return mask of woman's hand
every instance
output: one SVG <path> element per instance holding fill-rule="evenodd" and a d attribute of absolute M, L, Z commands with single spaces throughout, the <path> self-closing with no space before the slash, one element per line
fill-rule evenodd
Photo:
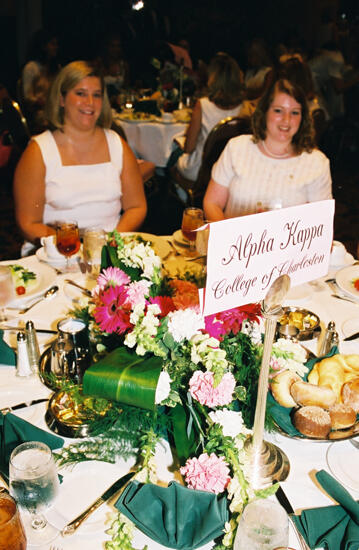
<path fill-rule="evenodd" d="M 126 142 L 122 139 L 123 149 L 123 166 L 121 175 L 122 193 L 122 203 L 123 213 L 116 228 L 119 231 L 125 232 L 137 230 L 141 225 L 146 217 L 147 209 L 147 205 L 144 191 L 142 178 L 137 161 L 132 151 Z"/>

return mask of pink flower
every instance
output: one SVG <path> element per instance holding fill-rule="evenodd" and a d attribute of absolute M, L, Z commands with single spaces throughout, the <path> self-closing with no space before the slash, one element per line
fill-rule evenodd
<path fill-rule="evenodd" d="M 127 285 L 126 284 L 130 283 L 130 277 L 122 270 L 116 267 L 109 267 L 102 272 L 98 277 L 97 282 L 100 291 L 108 285 L 115 286 Z"/>
<path fill-rule="evenodd" d="M 131 308 L 130 304 L 126 304 L 127 296 L 127 290 L 123 287 L 113 287 L 111 286 L 107 289 L 101 291 L 98 297 L 98 304 L 94 312 L 94 316 L 102 331 L 109 333 L 115 332 L 119 333 L 123 333 L 132 326 L 129 320 Z"/>
<path fill-rule="evenodd" d="M 210 371 L 203 372 L 198 370 L 193 373 L 193 374 L 189 382 L 189 386 L 192 397 L 204 405 L 211 407 L 221 406 L 229 404 L 232 400 L 232 396 L 236 383 L 234 376 L 228 372 L 223 376 L 221 382 L 214 388 L 214 374 Z"/>
<path fill-rule="evenodd" d="M 234 308 L 214 315 L 206 316 L 205 321 L 206 331 L 212 336 L 222 341 L 222 336 L 231 332 L 236 335 L 241 329 L 243 321 L 247 320 L 259 322 L 260 308 L 260 304 L 254 303 L 256 304 L 247 304 L 243 306 Z"/>
<path fill-rule="evenodd" d="M 127 287 L 128 301 L 133 309 L 137 304 L 145 302 L 145 297 L 148 296 L 149 288 L 151 285 L 150 281 L 144 280 L 133 282 Z"/>
<path fill-rule="evenodd" d="M 187 460 L 185 466 L 181 467 L 180 470 L 181 474 L 185 476 L 185 480 L 189 488 L 197 490 L 201 490 L 218 494 L 224 491 L 231 479 L 229 475 L 230 471 L 223 457 L 219 457 L 213 453 L 210 455 L 204 453 L 199 456 L 199 458 L 192 458 Z"/>
<path fill-rule="evenodd" d="M 157 304 L 159 307 L 161 311 L 160 313 L 160 317 L 165 317 L 167 316 L 169 312 L 173 311 L 176 309 L 174 304 L 172 298 L 167 296 L 157 296 L 152 298 L 149 299 L 149 300 L 151 304 Z"/>

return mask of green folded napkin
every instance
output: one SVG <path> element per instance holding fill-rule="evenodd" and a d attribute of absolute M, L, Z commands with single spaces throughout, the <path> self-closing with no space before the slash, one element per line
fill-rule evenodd
<path fill-rule="evenodd" d="M 267 408 L 270 414 L 278 426 L 286 433 L 292 437 L 296 437 L 307 438 L 307 437 L 298 431 L 294 426 L 291 419 L 292 408 L 287 408 L 282 406 L 275 400 L 270 392 L 268 392 L 267 399 Z M 326 357 L 330 357 L 338 353 L 338 349 L 335 345 L 330 352 L 325 356 L 321 357 L 317 357 L 307 361 L 306 365 L 308 368 L 308 373 L 303 377 L 305 381 L 309 374 L 316 363 L 320 361 Z"/>
<path fill-rule="evenodd" d="M 3 337 L 4 331 L 0 329 L 0 364 L 10 366 L 15 366 L 16 364 L 16 355 L 13 349 L 4 341 Z"/>
<path fill-rule="evenodd" d="M 154 541 L 171 548 L 182 550 L 193 550 L 222 535 L 225 523 L 228 519 L 227 502 L 225 496 L 219 498 L 212 493 L 188 489 L 172 481 L 167 488 L 151 484 L 141 484 L 136 481 L 131 481 L 127 486 L 116 503 L 115 506 L 143 532 Z"/>
<path fill-rule="evenodd" d="M 48 445 L 52 450 L 62 447 L 64 443 L 63 439 L 43 430 L 16 416 L 10 413 L 4 415 L 0 412 L 0 472 L 6 480 L 8 480 L 9 466 L 9 461 L 12 450 L 22 443 L 30 441 L 39 441 Z"/>
<path fill-rule="evenodd" d="M 325 471 L 321 470 L 316 475 L 317 480 L 326 492 L 340 504 L 331 506 L 313 509 L 304 510 L 300 516 L 292 516 L 296 525 L 306 539 L 311 548 L 319 548 L 323 547 L 329 550 L 358 550 L 359 546 L 359 503 L 356 502 L 344 487 Z"/>

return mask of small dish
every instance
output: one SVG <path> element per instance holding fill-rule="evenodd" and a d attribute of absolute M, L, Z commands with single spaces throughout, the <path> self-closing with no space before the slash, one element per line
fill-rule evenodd
<path fill-rule="evenodd" d="M 39 261 L 43 262 L 49 265 L 57 268 L 58 267 L 63 267 L 66 265 L 66 261 L 65 257 L 55 258 L 49 258 L 46 254 L 44 247 L 40 247 L 35 253 Z M 70 257 L 69 259 L 69 263 L 70 265 L 74 265 L 78 262 L 81 257 L 80 253 Z"/>
<path fill-rule="evenodd" d="M 283 307 L 283 316 L 278 320 L 278 325 L 294 325 L 298 329 L 298 333 L 296 337 L 299 340 L 310 340 L 317 336 L 318 331 L 320 328 L 320 318 L 310 310 L 293 306 Z"/>
<path fill-rule="evenodd" d="M 180 228 L 179 230 L 177 230 L 173 233 L 173 237 L 176 243 L 184 247 L 189 247 L 189 241 L 184 237 L 182 232 Z"/>

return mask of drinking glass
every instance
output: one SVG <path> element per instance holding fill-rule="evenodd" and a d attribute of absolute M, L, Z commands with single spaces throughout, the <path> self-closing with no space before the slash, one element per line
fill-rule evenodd
<path fill-rule="evenodd" d="M 11 454 L 9 467 L 10 473 L 10 492 L 25 512 L 23 517 L 28 544 L 36 546 L 44 545 L 55 539 L 59 531 L 47 522 L 43 514 L 44 510 L 52 504 L 58 492 L 59 483 L 55 465 L 51 450 L 45 443 L 30 441 L 16 447 Z"/>
<path fill-rule="evenodd" d="M 83 237 L 83 249 L 84 259 L 86 263 L 90 268 L 92 277 L 93 275 L 96 279 L 100 271 L 101 263 L 101 255 L 103 246 L 106 244 L 106 234 L 104 230 L 98 227 L 91 227 L 85 229 Z"/>
<path fill-rule="evenodd" d="M 260 213 L 275 210 L 281 209 L 282 207 L 282 202 L 281 198 L 275 198 L 271 199 L 265 199 L 261 201 L 257 201 L 256 206 L 256 213 Z"/>
<path fill-rule="evenodd" d="M 26 538 L 23 526 L 21 521 L 19 512 L 15 501 L 5 489 L 0 489 L 0 550 L 26 550 Z"/>
<path fill-rule="evenodd" d="M 289 535 L 288 518 L 284 509 L 276 502 L 266 499 L 260 499 L 252 502 L 247 505 L 242 514 L 237 531 L 234 543 L 234 550 L 272 550 L 278 547 L 282 547 L 287 548 Z"/>
<path fill-rule="evenodd" d="M 57 223 L 56 230 L 56 246 L 59 252 L 66 257 L 66 266 L 63 272 L 67 272 L 71 271 L 69 264 L 69 258 L 78 252 L 80 248 L 80 242 L 79 231 L 78 227 L 77 222 L 73 221 L 61 221 Z"/>
<path fill-rule="evenodd" d="M 189 249 L 191 253 L 194 253 L 195 251 L 196 231 L 195 230 L 203 225 L 204 219 L 203 210 L 199 208 L 193 207 L 189 207 L 184 210 L 183 214 L 181 230 L 183 235 L 189 242 Z"/>
<path fill-rule="evenodd" d="M 9 320 L 10 318 L 6 313 L 5 308 L 15 297 L 14 285 L 10 267 L 6 266 L 0 266 L 0 323 Z"/>

